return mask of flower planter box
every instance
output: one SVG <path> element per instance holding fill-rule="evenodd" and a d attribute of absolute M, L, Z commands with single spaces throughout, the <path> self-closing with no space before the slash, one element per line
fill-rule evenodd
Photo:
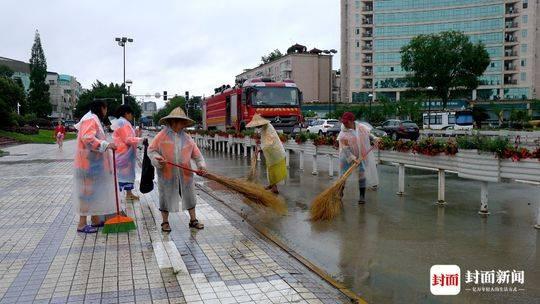
<path fill-rule="evenodd" d="M 416 166 L 420 166 L 441 169 L 455 171 L 457 168 L 457 157 L 443 154 L 439 154 L 434 156 L 419 154 L 415 154 L 415 160 Z"/>
<path fill-rule="evenodd" d="M 320 155 L 332 155 L 337 156 L 339 151 L 332 146 L 326 145 L 318 145 L 320 146 L 316 146 L 316 153 Z"/>
<path fill-rule="evenodd" d="M 493 153 L 478 153 L 478 150 L 461 150 L 456 154 L 458 165 L 458 176 L 464 178 L 489 182 L 500 182 L 500 169 L 499 160 Z"/>
<path fill-rule="evenodd" d="M 298 145 L 293 139 L 289 139 L 287 142 L 283 143 L 284 148 L 287 150 L 297 150 L 301 149 L 301 145 Z"/>
<path fill-rule="evenodd" d="M 507 159 L 500 161 L 500 177 L 507 179 L 516 179 L 523 180 L 540 182 L 540 161 L 537 159 L 523 159 L 519 161 L 514 161 Z"/>
<path fill-rule="evenodd" d="M 415 165 L 416 163 L 414 154 L 409 152 L 401 152 L 389 150 L 380 150 L 379 153 L 379 158 L 381 162 L 389 162 L 405 164 L 411 165 Z"/>
<path fill-rule="evenodd" d="M 315 155 L 317 152 L 317 148 L 313 143 L 313 141 L 309 140 L 303 144 L 299 145 L 307 155 Z"/>

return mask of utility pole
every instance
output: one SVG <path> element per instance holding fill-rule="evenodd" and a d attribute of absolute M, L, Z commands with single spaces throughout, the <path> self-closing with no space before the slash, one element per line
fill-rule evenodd
<path fill-rule="evenodd" d="M 126 88 L 126 84 L 125 73 L 126 75 L 125 68 L 126 67 L 125 60 L 125 47 L 127 42 L 132 43 L 133 41 L 133 39 L 132 38 L 122 37 L 123 38 L 116 37 L 115 40 L 118 44 L 120 46 L 123 48 L 123 85 L 124 89 Z M 122 104 L 125 104 L 125 94 L 122 94 Z"/>

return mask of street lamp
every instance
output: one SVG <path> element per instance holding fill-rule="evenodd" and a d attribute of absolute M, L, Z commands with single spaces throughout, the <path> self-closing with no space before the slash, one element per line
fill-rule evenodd
<path fill-rule="evenodd" d="M 127 42 L 132 43 L 133 41 L 133 39 L 132 38 L 122 37 L 123 38 L 116 37 L 115 40 L 118 44 L 120 46 L 123 48 L 123 83 L 124 87 L 126 86 L 125 71 L 125 47 Z M 123 93 L 122 96 L 122 104 L 125 104 L 124 95 Z"/>
<path fill-rule="evenodd" d="M 133 83 L 132 80 L 127 79 L 125 83 L 126 83 L 128 89 L 127 92 L 128 90 L 128 95 L 130 95 L 130 88 Z"/>
<path fill-rule="evenodd" d="M 369 121 L 367 122 L 370 122 L 372 117 L 372 103 L 373 95 L 371 92 L 368 96 L 369 100 Z"/>
<path fill-rule="evenodd" d="M 330 118 L 330 116 L 332 108 L 332 101 L 333 91 L 332 66 L 331 62 L 333 61 L 330 61 L 330 65 L 329 86 L 329 94 L 328 113 L 328 118 Z M 327 55 L 332 56 L 336 54 L 338 50 L 332 49 L 329 50 L 323 50 L 322 52 Z"/>
<path fill-rule="evenodd" d="M 431 86 L 430 86 L 426 88 L 428 92 L 428 129 L 431 129 L 430 125 L 431 119 L 431 92 L 435 89 Z"/>

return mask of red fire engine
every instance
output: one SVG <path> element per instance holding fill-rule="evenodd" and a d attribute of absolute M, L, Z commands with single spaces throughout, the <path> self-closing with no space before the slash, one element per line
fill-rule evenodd
<path fill-rule="evenodd" d="M 286 80 L 282 82 L 274 82 L 270 79 L 266 78 L 254 78 L 246 81 L 233 87 L 225 86 L 216 89 L 214 95 L 204 99 L 203 104 L 203 127 L 205 130 L 212 129 L 217 129 L 221 130 L 234 129 L 240 131 L 244 129 L 246 124 L 251 120 L 255 113 L 258 113 L 265 118 L 271 121 L 272 125 L 278 130 L 288 133 L 297 131 L 302 121 L 301 108 L 300 109 L 302 94 L 296 85 L 292 80 Z"/>

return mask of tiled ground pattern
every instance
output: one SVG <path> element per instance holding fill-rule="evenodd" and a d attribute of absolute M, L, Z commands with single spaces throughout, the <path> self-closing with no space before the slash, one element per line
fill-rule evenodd
<path fill-rule="evenodd" d="M 236 215 L 200 191 L 199 217 L 207 227 L 201 231 L 192 231 L 187 228 L 187 215 L 182 213 L 171 217 L 173 231 L 170 235 L 162 234 L 159 228 L 159 215 L 156 209 L 157 192 L 145 195 L 140 203 L 126 205 L 128 214 L 137 219 L 138 229 L 129 233 L 105 235 L 101 234 L 87 235 L 76 233 L 76 221 L 70 200 L 72 185 L 72 163 L 73 143 L 68 143 L 62 153 L 50 145 L 25 145 L 7 149 L 13 156 L 0 158 L 0 303 L 344 303 L 348 300 L 279 248 L 265 240 Z M 171 270 L 160 270 L 151 243 L 170 239 L 174 241 L 189 272 L 175 275 Z"/>

